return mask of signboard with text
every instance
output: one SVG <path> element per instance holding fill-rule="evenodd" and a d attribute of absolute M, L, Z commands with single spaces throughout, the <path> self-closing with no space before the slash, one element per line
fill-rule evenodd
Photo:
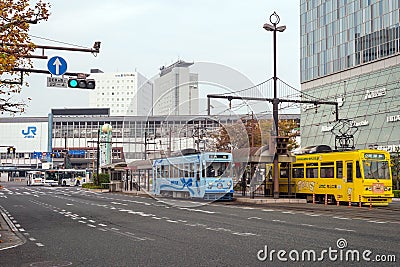
<path fill-rule="evenodd" d="M 47 87 L 55 87 L 68 88 L 68 78 L 56 77 L 47 77 Z"/>

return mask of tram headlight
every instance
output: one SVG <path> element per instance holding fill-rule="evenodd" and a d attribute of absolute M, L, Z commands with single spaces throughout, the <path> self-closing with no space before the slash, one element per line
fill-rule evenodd
<path fill-rule="evenodd" d="M 370 187 L 365 187 L 365 191 L 371 191 L 373 189 Z"/>
<path fill-rule="evenodd" d="M 391 191 L 391 187 L 384 187 L 384 191 Z"/>

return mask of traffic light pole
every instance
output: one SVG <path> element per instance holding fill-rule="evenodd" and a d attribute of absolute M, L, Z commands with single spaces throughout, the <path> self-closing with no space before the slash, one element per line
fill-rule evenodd
<path fill-rule="evenodd" d="M 48 57 L 44 53 L 45 50 L 59 50 L 75 52 L 87 52 L 91 53 L 96 56 L 100 51 L 100 46 L 101 42 L 95 42 L 92 48 L 77 48 L 67 47 L 53 46 L 35 45 L 35 49 L 42 49 L 42 55 L 29 55 L 25 58 L 48 59 Z M 18 81 L 0 81 L 8 84 L 14 84 L 23 85 L 23 73 L 34 73 L 49 74 L 51 73 L 47 70 L 21 68 L 13 68 L 13 71 L 20 72 L 21 75 Z M 14 46 L 18 46 L 23 47 L 27 45 L 23 44 L 18 44 L 0 43 L 0 45 Z M 77 77 L 83 73 L 66 72 L 65 75 Z M 84 74 L 87 78 L 90 74 Z"/>

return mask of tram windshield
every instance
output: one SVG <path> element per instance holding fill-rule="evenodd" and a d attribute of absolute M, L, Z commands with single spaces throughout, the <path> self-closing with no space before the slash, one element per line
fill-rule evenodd
<path fill-rule="evenodd" d="M 231 177 L 232 175 L 232 171 L 231 164 L 227 162 L 212 162 L 211 164 L 208 162 L 209 165 L 207 166 L 206 171 L 206 177 Z"/>
<path fill-rule="evenodd" d="M 387 161 L 364 160 L 363 163 L 364 175 L 365 179 L 390 179 L 390 173 L 389 166 Z"/>

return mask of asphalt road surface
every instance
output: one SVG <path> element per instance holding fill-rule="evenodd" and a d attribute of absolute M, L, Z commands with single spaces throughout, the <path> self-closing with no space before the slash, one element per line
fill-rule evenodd
<path fill-rule="evenodd" d="M 393 209 L 373 209 L 352 207 L 355 213 L 344 206 L 329 210 L 311 207 L 302 209 L 287 209 L 283 206 L 266 205 L 260 206 L 247 206 L 224 203 L 211 204 L 200 202 L 166 199 L 155 199 L 144 196 L 137 196 L 114 193 L 98 193 L 87 191 L 77 187 L 28 187 L 22 184 L 8 183 L 0 193 L 0 210 L 12 224 L 23 243 L 11 248 L 0 250 L 0 266 L 266 266 L 347 266 L 397 266 L 400 259 L 400 220 L 396 216 L 399 206 L 398 202 L 392 205 Z M 363 212 L 369 216 L 362 216 Z"/>

